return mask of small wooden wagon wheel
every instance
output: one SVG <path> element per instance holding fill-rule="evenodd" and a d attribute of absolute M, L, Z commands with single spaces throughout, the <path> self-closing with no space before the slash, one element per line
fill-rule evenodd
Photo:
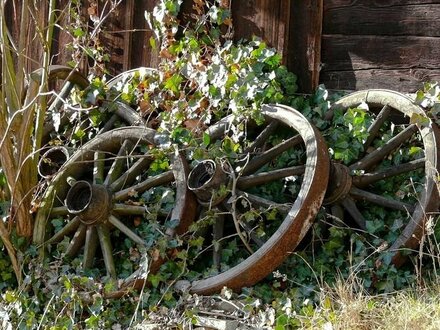
<path fill-rule="evenodd" d="M 188 187 L 196 194 L 200 208 L 200 214 L 191 237 L 190 246 L 203 242 L 195 253 L 189 257 L 190 268 L 202 275 L 190 282 L 190 292 L 206 294 L 220 291 L 224 285 L 235 290 L 254 284 L 268 275 L 295 249 L 310 227 L 321 206 L 327 184 L 329 172 L 329 160 L 326 144 L 317 129 L 313 127 L 303 115 L 291 108 L 279 105 L 266 105 L 262 112 L 266 119 L 266 124 L 258 126 L 249 122 L 242 123 L 243 135 L 237 143 L 231 142 L 229 117 L 207 129 L 213 150 L 218 150 L 218 144 L 223 144 L 223 152 L 231 156 L 223 158 L 221 152 L 218 157 L 202 160 L 195 165 L 188 178 Z"/>
<path fill-rule="evenodd" d="M 77 125 L 85 131 L 90 130 L 89 112 L 78 109 L 78 105 L 71 102 L 70 97 L 75 90 L 82 91 L 88 88 L 90 82 L 80 72 L 69 67 L 60 65 L 51 65 L 48 69 L 48 83 L 52 93 L 47 101 L 48 106 L 46 118 L 42 136 L 42 153 L 38 168 L 39 173 L 42 177 L 49 178 L 53 176 L 70 156 L 71 152 L 62 146 L 69 146 L 69 137 Z M 137 112 L 123 102 L 116 101 L 110 106 L 106 107 L 104 111 L 106 119 L 97 127 L 95 127 L 95 133 L 83 138 L 82 143 L 95 135 L 103 133 L 117 126 L 143 124 L 143 121 Z M 31 83 L 29 88 L 35 88 L 39 86 L 43 77 L 43 69 L 38 69 L 31 74 Z M 66 125 L 70 127 L 67 131 L 59 134 L 57 132 L 60 128 L 55 129 L 55 121 L 54 116 L 61 116 L 58 120 L 58 125 L 62 127 Z M 76 115 L 76 124 L 70 123 L 72 115 Z"/>
<path fill-rule="evenodd" d="M 66 66 L 58 65 L 51 65 L 48 69 L 48 82 L 51 94 L 48 100 L 48 106 L 46 120 L 43 133 L 43 145 L 49 142 L 52 134 L 56 131 L 53 116 L 60 115 L 59 125 L 63 126 L 69 123 L 71 115 L 77 112 L 84 114 L 79 117 L 79 124 L 86 130 L 88 119 L 88 111 L 84 111 L 78 108 L 78 104 L 71 104 L 69 99 L 71 95 L 75 90 L 82 91 L 86 89 L 90 86 L 89 82 L 85 76 L 78 71 Z M 105 107 L 105 112 L 108 117 L 99 128 L 99 134 L 107 131 L 120 125 L 118 121 L 128 125 L 135 125 L 144 124 L 139 115 L 133 109 L 123 102 L 117 101 Z M 31 73 L 31 81 L 30 88 L 34 88 L 40 84 L 43 77 L 43 69 L 39 69 Z"/>
<path fill-rule="evenodd" d="M 331 210 L 332 214 L 346 221 L 352 221 L 360 228 L 370 232 L 375 225 L 383 226 L 383 236 L 375 243 L 391 254 L 395 265 L 401 265 L 405 259 L 401 252 L 406 249 L 415 249 L 425 231 L 425 223 L 432 213 L 438 211 L 439 202 L 437 182 L 439 166 L 439 130 L 418 106 L 408 97 L 400 93 L 388 90 L 373 89 L 356 92 L 341 99 L 332 106 L 330 114 L 340 111 L 346 112 L 351 109 L 365 113 L 370 122 L 361 152 L 350 163 L 332 162 L 328 192 L 324 201 Z M 386 214 L 391 214 L 390 219 L 386 219 Z"/>
<path fill-rule="evenodd" d="M 150 101 L 147 101 L 145 94 L 149 94 L 147 98 L 151 98 L 153 94 L 157 93 L 160 88 L 157 84 L 159 77 L 159 71 L 153 68 L 145 67 L 139 67 L 121 73 L 109 80 L 106 84 L 109 89 L 114 93 L 116 97 L 120 99 L 126 104 L 136 110 L 139 116 L 143 118 L 146 125 L 151 128 L 157 128 L 159 123 L 158 114 L 159 109 L 157 109 L 151 105 Z M 127 96 L 124 99 L 123 95 Z M 152 86 L 156 86 L 153 89 Z"/>
<path fill-rule="evenodd" d="M 157 72 L 157 70 L 153 68 L 145 67 L 140 67 L 125 71 L 117 75 L 111 79 L 106 83 L 109 88 L 118 87 L 118 85 L 122 86 L 135 80 L 141 80 L 145 77 Z"/>
<path fill-rule="evenodd" d="M 62 257 L 66 264 L 82 272 L 94 269 L 95 275 L 123 279 L 125 284 L 146 276 L 137 269 L 142 248 L 147 251 L 158 239 L 166 240 L 174 235 L 175 231 L 184 230 L 188 225 L 185 220 L 192 221 L 195 206 L 185 186 L 187 170 L 181 157 L 177 155 L 172 159 L 171 169 L 166 166 L 167 156 L 160 153 L 155 147 L 156 131 L 140 127 L 123 127 L 98 135 L 87 143 L 70 158 L 53 180 L 46 192 L 35 219 L 33 241 L 40 249 L 41 257 L 45 255 Z M 165 222 L 173 219 L 182 220 L 177 227 L 173 226 L 171 230 L 163 227 Z M 132 258 L 133 263 L 126 264 Z"/>

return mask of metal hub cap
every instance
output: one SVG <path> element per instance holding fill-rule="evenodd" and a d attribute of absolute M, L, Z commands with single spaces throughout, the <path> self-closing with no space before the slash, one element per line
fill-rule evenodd
<path fill-rule="evenodd" d="M 204 160 L 195 166 L 189 175 L 187 185 L 189 189 L 195 193 L 199 202 L 203 205 L 208 204 L 212 206 L 218 205 L 226 196 L 217 193 L 221 185 L 227 185 L 229 180 L 226 169 L 212 160 Z"/>
<path fill-rule="evenodd" d="M 331 163 L 330 176 L 332 179 L 329 183 L 323 204 L 326 205 L 332 204 L 344 198 L 349 192 L 352 185 L 352 178 L 350 175 L 350 171 L 348 167 L 343 165 L 339 163 Z"/>
<path fill-rule="evenodd" d="M 105 221 L 109 216 L 111 208 L 111 197 L 110 193 L 104 185 L 96 184 L 91 184 L 86 181 L 76 181 L 70 189 L 66 197 L 66 205 L 69 213 L 79 216 L 81 222 L 87 225 L 97 224 Z"/>

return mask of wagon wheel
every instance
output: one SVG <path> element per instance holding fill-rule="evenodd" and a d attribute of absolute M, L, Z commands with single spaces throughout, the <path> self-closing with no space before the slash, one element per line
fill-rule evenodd
<path fill-rule="evenodd" d="M 116 93 L 114 97 L 122 100 L 131 107 L 136 109 L 140 116 L 144 118 L 147 126 L 153 128 L 157 128 L 158 123 L 157 118 L 158 113 L 156 108 L 151 107 L 150 102 L 144 102 L 144 94 L 151 83 L 156 84 L 158 77 L 157 78 L 158 71 L 157 69 L 146 67 L 140 67 L 123 72 L 109 80 L 106 85 L 114 93 Z M 121 97 L 123 94 L 127 94 L 124 90 L 130 90 L 128 100 Z"/>
<path fill-rule="evenodd" d="M 88 80 L 78 71 L 66 66 L 56 65 L 51 65 L 48 69 L 48 81 L 51 91 L 51 95 L 48 100 L 48 106 L 46 120 L 43 131 L 42 142 L 43 147 L 38 168 L 40 176 L 47 178 L 52 177 L 69 157 L 69 152 L 59 144 L 68 146 L 70 137 L 76 126 L 86 131 L 90 130 L 91 126 L 87 111 L 78 110 L 78 104 L 72 103 L 69 99 L 76 90 L 83 91 L 89 86 Z M 144 122 L 135 111 L 123 102 L 114 102 L 110 106 L 104 107 L 99 111 L 104 112 L 104 120 L 98 126 L 94 128 L 94 134 L 91 133 L 85 138 L 81 140 L 85 141 L 94 135 L 103 133 L 117 126 L 124 125 L 138 125 Z M 31 84 L 30 88 L 34 88 L 40 84 L 43 76 L 43 69 L 35 70 L 31 75 Z M 54 116 L 60 116 L 58 125 L 61 127 L 68 126 L 67 132 L 57 133 Z M 71 116 L 76 116 L 76 124 L 70 124 Z M 58 136 L 51 141 L 53 137 L 54 133 Z"/>
<path fill-rule="evenodd" d="M 145 67 L 139 67 L 137 68 L 125 71 L 117 75 L 111 79 L 107 82 L 107 86 L 110 88 L 118 88 L 118 85 L 122 86 L 128 83 L 141 81 L 143 79 L 147 76 L 149 76 L 157 72 L 157 70 L 153 68 Z"/>
<path fill-rule="evenodd" d="M 156 131 L 147 128 L 135 127 L 122 127 L 99 135 L 87 143 L 72 156 L 53 180 L 47 190 L 36 216 L 33 242 L 38 247 L 42 258 L 46 255 L 59 259 L 79 272 L 90 272 L 97 277 L 105 275 L 123 280 L 123 287 L 145 279 L 146 268 L 141 266 L 142 248 L 150 254 L 150 249 L 158 240 L 169 241 L 175 232 L 184 231 L 193 217 L 195 204 L 185 185 L 187 170 L 183 158 L 178 155 L 174 156 L 171 165 L 171 169 L 166 166 L 167 156 L 154 146 Z M 175 226 L 166 226 L 171 221 L 182 220 Z"/>
<path fill-rule="evenodd" d="M 353 93 L 341 99 L 332 106 L 330 114 L 334 115 L 337 110 L 347 114 L 348 109 L 363 112 L 371 122 L 368 127 L 368 133 L 363 142 L 362 151 L 349 163 L 332 162 L 328 192 L 324 203 L 327 204 L 332 214 L 347 221 L 352 221 L 356 226 L 377 236 L 373 245 L 391 254 L 393 263 L 399 267 L 405 260 L 403 250 L 416 248 L 425 230 L 425 223 L 432 213 L 438 211 L 439 201 L 437 185 L 439 162 L 438 148 L 439 130 L 424 113 L 409 97 L 393 91 L 385 90 L 366 90 Z M 374 232 L 375 225 L 383 225 L 385 230 Z M 385 217 L 386 213 L 390 214 L 390 220 Z"/>
<path fill-rule="evenodd" d="M 66 66 L 58 65 L 51 65 L 48 69 L 48 81 L 51 95 L 48 101 L 47 120 L 44 126 L 42 144 L 47 144 L 50 140 L 53 133 L 57 131 L 54 124 L 54 120 L 53 116 L 60 115 L 59 124 L 60 127 L 69 124 L 71 117 L 76 115 L 78 124 L 86 131 L 90 125 L 88 118 L 89 111 L 82 111 L 78 105 L 77 101 L 71 103 L 69 99 L 76 90 L 82 91 L 89 87 L 89 80 L 78 71 Z M 129 125 L 138 125 L 143 123 L 139 115 L 131 108 L 123 102 L 116 101 L 102 106 L 100 112 L 105 112 L 106 118 L 102 120 L 102 124 L 96 129 L 98 134 L 105 132 L 123 123 Z M 43 69 L 38 69 L 31 74 L 31 87 L 40 84 L 43 76 Z"/>
<path fill-rule="evenodd" d="M 88 79 L 78 71 L 66 66 L 58 65 L 49 65 L 47 72 L 47 78 L 50 94 L 47 100 L 47 111 L 46 122 L 44 126 L 43 137 L 43 144 L 46 144 L 50 139 L 50 134 L 55 130 L 54 117 L 60 114 L 61 110 L 65 104 L 69 104 L 67 100 L 74 89 L 82 90 L 86 89 L 89 85 Z M 31 79 L 29 89 L 32 90 L 39 87 L 44 77 L 45 72 L 43 68 L 41 68 L 31 73 L 30 77 Z M 62 116 L 61 124 L 66 124 L 68 120 L 67 116 Z"/>
<path fill-rule="evenodd" d="M 191 270 L 202 275 L 190 281 L 190 292 L 208 294 L 221 290 L 224 286 L 237 290 L 243 287 L 253 285 L 273 271 L 298 245 L 310 227 L 321 206 L 327 184 L 329 172 L 329 160 L 327 147 L 320 134 L 303 115 L 291 108 L 279 105 L 266 105 L 262 112 L 266 119 L 265 125 L 258 126 L 248 122 L 243 124 L 246 134 L 237 145 L 231 144 L 229 122 L 229 117 L 207 129 L 213 150 L 217 150 L 219 143 L 223 144 L 223 153 L 230 155 L 227 159 L 214 157 L 201 161 L 192 169 L 188 178 L 188 186 L 196 195 L 199 203 L 200 211 L 199 219 L 195 224 L 189 240 L 191 246 L 197 247 L 193 253 L 188 257 Z"/>

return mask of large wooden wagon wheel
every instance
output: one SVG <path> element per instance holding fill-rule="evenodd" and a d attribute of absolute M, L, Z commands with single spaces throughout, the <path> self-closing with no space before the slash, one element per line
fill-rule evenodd
<path fill-rule="evenodd" d="M 190 246 L 197 246 L 196 251 L 188 256 L 190 274 L 199 274 L 194 279 L 190 279 L 190 290 L 195 293 L 206 294 L 220 291 L 224 286 L 237 290 L 246 286 L 251 286 L 268 275 L 295 249 L 310 227 L 320 207 L 326 190 L 329 172 L 329 160 L 326 144 L 317 129 L 313 127 L 303 115 L 291 108 L 279 105 L 266 105 L 262 112 L 266 119 L 266 124 L 258 126 L 249 122 L 242 123 L 241 128 L 244 134 L 236 144 L 231 138 L 230 116 L 207 129 L 213 151 L 221 145 L 221 153 L 197 163 L 192 169 L 188 178 L 188 187 L 196 194 L 199 204 L 199 217 L 195 224 L 190 240 Z"/>
<path fill-rule="evenodd" d="M 182 158 L 178 154 L 173 157 L 171 167 L 166 166 L 167 156 L 155 148 L 156 131 L 140 127 L 123 127 L 98 135 L 87 143 L 70 158 L 53 180 L 46 192 L 42 203 L 36 216 L 33 241 L 39 248 L 41 256 L 54 257 L 63 260 L 65 264 L 80 272 L 94 271 L 94 276 L 106 276 L 122 279 L 125 285 L 137 279 L 144 279 L 145 275 L 138 269 L 143 248 L 147 252 L 157 240 L 168 240 L 177 231 L 184 230 L 193 219 L 195 204 L 185 185 L 187 171 Z M 181 219 L 177 226 L 166 227 L 166 221 Z"/>
<path fill-rule="evenodd" d="M 392 255 L 392 260 L 397 267 L 405 261 L 403 251 L 416 248 L 425 230 L 425 223 L 432 213 L 438 211 L 439 202 L 437 182 L 439 166 L 439 130 L 418 106 L 408 96 L 389 90 L 376 90 L 372 89 L 353 93 L 341 99 L 332 106 L 330 114 L 334 115 L 336 111 L 347 112 L 350 108 L 365 114 L 370 120 L 367 136 L 363 142 L 363 150 L 350 163 L 332 162 L 328 192 L 324 201 L 333 215 L 352 223 L 363 230 L 372 233 L 376 239 L 373 245 L 379 250 L 383 250 Z M 375 227 L 384 227 L 375 233 Z"/>

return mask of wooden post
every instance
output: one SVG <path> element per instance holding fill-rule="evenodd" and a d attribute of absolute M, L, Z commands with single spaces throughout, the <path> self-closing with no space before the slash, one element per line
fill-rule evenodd
<path fill-rule="evenodd" d="M 134 0 L 126 0 L 125 15 L 125 26 L 123 52 L 123 71 L 127 71 L 127 70 L 131 69 L 132 49 L 132 44 L 133 28 L 134 30 L 133 23 L 133 18 L 135 10 L 136 10 Z"/>
<path fill-rule="evenodd" d="M 150 43 L 150 39 L 153 35 L 145 18 L 145 13 L 146 11 L 151 13 L 154 7 L 157 3 L 157 0 L 148 0 L 146 1 L 136 1 L 135 9 L 132 13 L 133 17 L 132 22 L 133 30 L 130 32 L 132 36 L 132 50 L 130 54 L 132 68 L 143 66 L 156 68 L 159 63 L 158 51 L 151 48 Z"/>
<path fill-rule="evenodd" d="M 323 10 L 323 0 L 293 0 L 290 27 L 290 36 L 289 40 L 290 50 L 289 56 L 287 64 L 290 70 L 298 75 L 298 82 L 301 92 L 310 93 L 319 85 L 319 76 L 321 65 L 321 44 L 322 32 Z"/>
<path fill-rule="evenodd" d="M 243 38 L 250 39 L 254 36 L 261 38 L 270 46 L 276 48 L 279 53 L 283 55 L 284 64 L 288 62 L 289 36 L 289 26 L 291 11 L 291 0 L 281 0 L 277 1 L 267 0 L 241 0 L 239 1 L 232 1 L 232 15 L 235 33 L 235 39 L 238 40 Z"/>

